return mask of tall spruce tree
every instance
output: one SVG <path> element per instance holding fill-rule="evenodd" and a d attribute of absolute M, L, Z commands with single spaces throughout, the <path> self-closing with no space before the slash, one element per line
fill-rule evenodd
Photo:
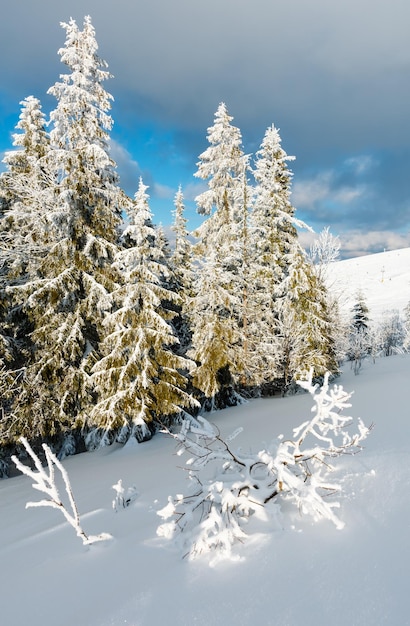
<path fill-rule="evenodd" d="M 282 360 L 282 372 L 281 381 L 283 390 L 287 391 L 297 378 L 304 377 L 312 370 L 314 378 L 321 377 L 327 372 L 336 373 L 338 369 L 332 323 L 332 318 L 329 311 L 327 293 L 325 286 L 315 271 L 298 242 L 295 242 L 295 249 L 291 257 L 288 274 L 284 282 L 284 297 L 280 300 L 278 310 L 279 332 Z"/>
<path fill-rule="evenodd" d="M 371 353 L 376 354 L 378 351 L 377 341 L 370 327 L 369 310 L 363 293 L 359 290 L 356 296 L 356 301 L 351 312 L 350 327 L 348 331 L 347 359 L 351 361 L 355 374 L 358 374 L 363 360 Z"/>
<path fill-rule="evenodd" d="M 113 294 L 114 309 L 104 322 L 107 335 L 102 346 L 104 357 L 94 365 L 91 377 L 98 400 L 87 422 L 98 430 L 93 433 L 92 440 L 104 441 L 117 435 L 120 440 L 134 435 L 139 441 L 149 438 L 156 423 L 178 416 L 186 408 L 195 406 L 195 401 L 186 391 L 187 383 L 186 374 L 193 364 L 175 353 L 172 349 L 178 341 L 169 322 L 173 314 L 163 303 L 177 300 L 177 295 L 162 285 L 164 277 L 170 279 L 162 245 L 158 241 L 158 235 L 153 225 L 146 185 L 140 180 L 135 200 L 129 211 L 129 223 L 122 236 L 124 247 L 117 255 L 115 265 L 123 278 Z"/>
<path fill-rule="evenodd" d="M 185 354 L 191 342 L 190 319 L 191 300 L 193 295 L 193 283 L 194 279 L 193 258 L 193 246 L 189 238 L 189 233 L 187 229 L 187 220 L 184 215 L 185 211 L 184 196 L 180 186 L 174 198 L 174 209 L 173 213 L 174 219 L 172 229 L 175 235 L 175 240 L 174 249 L 171 258 L 171 263 L 174 281 L 173 288 L 180 297 L 180 304 L 178 308 L 178 312 L 173 321 L 180 343 L 180 353 Z"/>
<path fill-rule="evenodd" d="M 46 158 L 49 145 L 49 140 L 45 128 L 45 121 L 40 102 L 37 98 L 30 96 L 21 102 L 22 108 L 13 139 L 13 144 L 17 149 L 5 153 L 3 161 L 6 166 L 6 171 L 0 175 L 0 204 L 1 208 L 0 231 L 0 361 L 7 365 L 8 369 L 18 369 L 27 355 L 27 335 L 30 327 L 22 309 L 22 301 L 17 297 L 12 297 L 13 291 L 7 287 L 24 285 L 31 277 L 36 276 L 39 262 L 46 250 L 50 227 L 47 211 L 52 204 L 52 193 L 50 193 L 50 180 L 46 172 Z"/>
<path fill-rule="evenodd" d="M 17 132 L 13 136 L 13 144 L 17 149 L 5 153 L 3 161 L 8 169 L 0 175 L 0 199 L 3 215 L 0 224 L 0 276 L 7 284 L 22 282 L 35 273 L 37 260 L 43 256 L 47 243 L 51 226 L 48 212 L 53 205 L 52 180 L 47 170 L 47 159 L 49 148 L 49 138 L 45 128 L 46 124 L 39 99 L 30 96 L 21 102 L 22 107 L 19 120 L 16 126 Z"/>
<path fill-rule="evenodd" d="M 278 129 L 273 125 L 266 130 L 260 149 L 257 151 L 253 172 L 256 183 L 255 192 L 255 199 L 252 210 L 251 219 L 253 238 L 254 262 L 258 269 L 262 286 L 275 298 L 283 296 L 283 280 L 287 277 L 292 255 L 298 238 L 297 228 L 304 228 L 311 230 L 304 222 L 296 218 L 296 210 L 291 201 L 291 187 L 293 174 L 288 165 L 295 157 L 287 155 L 281 144 L 281 140 Z"/>
<path fill-rule="evenodd" d="M 336 362 L 339 364 L 345 359 L 346 353 L 346 341 L 348 333 L 346 320 L 342 319 L 340 312 L 340 307 L 339 298 L 336 294 L 334 287 L 333 273 L 332 268 L 333 264 L 339 260 L 341 244 L 339 238 L 330 233 L 329 227 L 325 227 L 319 234 L 310 247 L 308 255 L 308 259 L 313 265 L 314 270 L 320 282 L 326 286 L 326 300 L 334 346 Z"/>
<path fill-rule="evenodd" d="M 32 357 L 25 370 L 24 382 L 13 408 L 13 419 L 5 420 L 2 436 L 7 439 L 24 435 L 55 441 L 57 447 L 91 409 L 93 400 L 89 385 L 90 372 L 99 355 L 99 345 L 104 335 L 103 318 L 112 305 L 111 293 L 119 278 L 111 265 L 117 251 L 117 229 L 119 224 L 122 195 L 117 185 L 115 164 L 109 156 L 108 141 L 112 120 L 108 113 L 111 99 L 102 84 L 109 76 L 106 63 L 98 57 L 95 35 L 90 18 L 86 16 L 82 32 L 73 20 L 62 25 L 66 32 L 65 46 L 59 50 L 60 57 L 70 70 L 48 92 L 57 98 L 57 107 L 51 115 L 50 149 L 46 157 L 55 182 L 51 218 L 55 227 L 54 237 L 39 267 L 39 277 L 28 282 L 19 290 L 24 298 L 24 309 L 32 325 Z"/>
<path fill-rule="evenodd" d="M 294 215 L 296 211 L 291 202 L 291 191 L 292 173 L 287 164 L 295 158 L 287 155 L 282 147 L 279 132 L 273 125 L 267 129 L 255 162 L 254 175 L 256 183 L 255 198 L 251 216 L 253 261 L 254 265 L 258 317 L 262 340 L 258 348 L 269 364 L 265 373 L 265 383 L 275 383 L 276 378 L 282 390 L 289 388 L 291 381 L 312 367 L 316 375 L 321 375 L 328 369 L 335 371 L 335 360 L 331 334 L 329 312 L 326 301 L 324 284 L 315 273 L 299 243 L 297 227 L 309 228 Z"/>
<path fill-rule="evenodd" d="M 295 218 L 295 209 L 291 202 L 291 184 L 293 175 L 287 164 L 296 158 L 287 154 L 281 145 L 281 139 L 278 130 L 273 125 L 267 129 L 259 150 L 257 151 L 253 172 L 256 183 L 254 204 L 251 216 L 254 241 L 255 261 L 260 269 L 261 279 L 267 290 L 275 297 L 282 295 L 281 290 L 282 281 L 288 272 L 289 253 L 297 236 L 296 226 L 303 224 Z"/>
<path fill-rule="evenodd" d="M 172 257 L 172 266 L 178 284 L 184 293 L 191 296 L 192 288 L 193 272 L 192 253 L 192 244 L 189 239 L 189 232 L 187 228 L 187 220 L 185 216 L 185 211 L 184 196 L 180 185 L 174 199 L 174 209 L 173 213 L 174 219 L 172 229 L 175 235 L 175 242 Z"/>
<path fill-rule="evenodd" d="M 287 164 L 295 158 L 288 156 L 282 147 L 279 132 L 272 124 L 266 131 L 260 147 L 256 154 L 253 172 L 255 180 L 255 195 L 250 218 L 251 246 L 254 300 L 255 352 L 260 355 L 262 363 L 260 374 L 262 386 L 266 386 L 270 391 L 283 370 L 283 354 L 292 343 L 291 337 L 287 338 L 283 328 L 279 329 L 279 313 L 280 303 L 285 294 L 285 279 L 288 275 L 290 259 L 289 253 L 297 237 L 295 211 L 290 199 L 292 174 Z"/>
<path fill-rule="evenodd" d="M 261 371 L 261 382 L 269 386 L 279 375 L 278 311 L 280 298 L 284 295 L 284 280 L 288 272 L 289 252 L 291 244 L 297 236 L 295 225 L 295 210 L 290 201 L 290 189 L 292 173 L 288 167 L 288 162 L 294 160 L 293 156 L 288 156 L 281 146 L 279 131 L 272 125 L 266 132 L 260 147 L 256 154 L 253 172 L 255 183 L 255 196 L 250 219 L 252 267 L 256 318 L 254 324 L 255 332 L 255 352 L 260 354 L 265 365 Z"/>
<path fill-rule="evenodd" d="M 214 125 L 209 128 L 207 138 L 210 145 L 200 156 L 196 176 L 207 181 L 208 189 L 196 198 L 198 212 L 208 216 L 195 233 L 199 240 L 195 247 L 199 265 L 191 311 L 192 337 L 192 348 L 188 354 L 199 364 L 193 375 L 194 384 L 210 399 L 220 393 L 219 403 L 235 402 L 233 386 L 240 378 L 244 370 L 242 343 L 242 334 L 239 322 L 242 301 L 238 289 L 242 259 L 238 257 L 238 239 L 241 223 L 238 202 L 238 189 L 240 177 L 244 169 L 244 157 L 241 145 L 241 134 L 238 128 L 231 124 L 232 118 L 228 113 L 225 104 L 221 102 L 215 115 Z"/>
<path fill-rule="evenodd" d="M 48 249 L 52 224 L 49 218 L 49 213 L 53 205 L 52 179 L 47 170 L 47 158 L 49 147 L 49 140 L 45 127 L 45 120 L 39 99 L 30 96 L 21 102 L 22 108 L 13 139 L 14 150 L 5 153 L 4 161 L 7 170 L 0 177 L 0 368 L 4 379 L 0 382 L 2 389 L 0 402 L 5 415 L 9 414 L 13 398 L 22 378 L 23 368 L 30 351 L 30 333 L 32 325 L 25 310 L 25 298 L 21 291 L 25 284 L 38 276 L 40 264 Z"/>

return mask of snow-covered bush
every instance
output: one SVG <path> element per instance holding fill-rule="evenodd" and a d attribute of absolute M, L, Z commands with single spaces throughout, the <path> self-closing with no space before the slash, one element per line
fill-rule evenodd
<path fill-rule="evenodd" d="M 398 310 L 389 310 L 383 312 L 383 317 L 376 330 L 375 342 L 377 347 L 378 354 L 385 356 L 390 356 L 394 354 L 399 354 L 403 353 L 406 334 L 405 327 Z"/>
<path fill-rule="evenodd" d="M 353 328 L 348 338 L 348 350 L 347 354 L 348 358 L 351 362 L 351 367 L 354 371 L 355 375 L 358 375 L 362 365 L 363 360 L 370 355 L 373 350 L 374 352 L 374 347 L 372 343 L 372 335 L 364 330 Z"/>
<path fill-rule="evenodd" d="M 117 512 L 122 509 L 128 507 L 139 495 L 136 486 L 125 488 L 122 483 L 122 478 L 117 483 L 112 486 L 115 492 L 115 498 L 112 502 L 113 509 Z"/>
<path fill-rule="evenodd" d="M 159 526 L 157 535 L 168 538 L 178 537 L 188 557 L 193 558 L 216 549 L 218 558 L 232 558 L 232 546 L 247 536 L 244 527 L 253 515 L 267 522 L 271 517 L 268 510 L 278 513 L 283 502 L 293 502 L 301 513 L 311 515 L 315 520 L 322 517 L 331 520 L 339 530 L 344 524 L 333 511 L 340 505 L 329 496 L 340 490 L 340 486 L 328 478 L 333 469 L 332 460 L 346 453 L 355 453 L 361 449 L 360 445 L 370 431 L 361 420 L 342 415 L 342 411 L 351 406 L 349 400 L 352 394 L 346 392 L 341 385 L 329 386 L 329 374 L 325 375 L 322 387 L 312 383 L 312 372 L 307 380 L 299 381 L 299 385 L 310 393 L 314 402 L 312 417 L 294 429 L 292 439 L 284 439 L 281 435 L 265 450 L 254 453 L 234 452 L 230 444 L 240 429 L 224 441 L 216 427 L 202 417 L 186 420 L 179 433 L 170 435 L 179 443 L 178 455 L 188 451 L 190 457 L 186 463 L 191 487 L 187 494 L 168 498 L 168 504 L 157 514 L 167 521 Z"/>
<path fill-rule="evenodd" d="M 35 470 L 25 465 L 14 455 L 11 457 L 17 468 L 20 471 L 34 481 L 33 488 L 41 492 L 45 493 L 48 499 L 26 503 L 26 508 L 43 506 L 58 509 L 76 532 L 77 536 L 82 539 L 83 544 L 91 544 L 98 541 L 102 541 L 112 537 L 105 533 L 95 536 L 88 536 L 83 530 L 80 524 L 80 518 L 74 498 L 67 471 L 55 455 L 47 445 L 43 443 L 43 448 L 49 472 L 43 467 L 39 458 L 35 453 L 26 439 L 21 437 L 21 442 L 34 463 Z M 59 470 L 63 479 L 68 502 L 64 503 L 60 496 L 56 482 L 55 467 Z"/>

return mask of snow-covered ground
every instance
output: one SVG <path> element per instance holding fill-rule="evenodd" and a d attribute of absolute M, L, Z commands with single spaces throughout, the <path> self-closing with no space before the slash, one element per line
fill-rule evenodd
<path fill-rule="evenodd" d="M 182 559 L 179 551 L 155 533 L 161 521 L 156 512 L 166 504 L 168 496 L 186 491 L 186 473 L 180 467 L 184 460 L 175 455 L 175 442 L 162 433 L 142 445 L 115 446 L 65 460 L 84 530 L 89 534 L 111 533 L 112 540 L 84 547 L 59 512 L 48 508 L 25 509 L 25 502 L 42 498 L 25 475 L 0 481 L 0 623 L 5 626 L 158 626 L 164 624 L 192 625 L 357 626 L 410 626 L 407 566 L 410 553 L 410 423 L 408 389 L 410 381 L 410 354 L 364 362 L 358 377 L 347 367 L 339 381 L 347 391 L 354 390 L 350 414 L 375 425 L 360 455 L 341 457 L 338 476 L 343 487 L 338 514 L 347 526 L 337 531 L 330 521 L 315 523 L 294 510 L 285 511 L 281 525 L 259 527 L 260 531 L 237 549 L 241 562 L 224 562 L 211 569 L 205 559 L 192 562 Z M 232 443 L 257 450 L 281 433 L 285 435 L 310 416 L 311 396 L 303 394 L 284 399 L 260 399 L 210 415 L 225 436 L 241 425 L 244 431 Z M 136 485 L 140 496 L 127 508 L 116 513 L 112 508 L 113 486 L 121 478 L 125 487 Z M 392 306 L 400 308 L 398 291 L 392 295 Z M 387 262 L 384 280 L 389 281 Z M 406 304 L 410 297 L 407 283 Z"/>

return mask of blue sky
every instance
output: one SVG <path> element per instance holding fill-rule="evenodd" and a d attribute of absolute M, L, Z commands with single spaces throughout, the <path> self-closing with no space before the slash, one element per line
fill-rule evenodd
<path fill-rule="evenodd" d="M 190 227 L 200 224 L 192 199 L 201 191 L 201 181 L 193 177 L 199 154 L 207 147 L 206 134 L 219 103 L 225 102 L 236 126 L 241 129 L 246 153 L 254 153 L 259 147 L 267 127 L 274 123 L 280 130 L 283 148 L 297 159 L 293 163 L 293 200 L 298 216 L 319 232 L 325 225 L 341 239 L 345 256 L 410 246 L 410 47 L 408 35 L 410 4 L 407 0 L 287 0 L 203 0 L 117 0 L 111 3 L 106 0 L 20 0 L 8 5 L 7 16 L 0 25 L 0 153 L 11 148 L 11 136 L 20 112 L 20 101 L 31 94 L 39 98 L 47 115 L 56 103 L 46 92 L 65 70 L 57 54 L 66 37 L 59 23 L 74 18 L 80 26 L 88 13 L 95 27 L 100 56 L 106 60 L 114 77 L 104 85 L 114 97 L 113 157 L 117 161 L 122 185 L 130 195 L 136 191 L 140 174 L 149 188 L 155 220 L 167 225 L 172 221 L 173 198 L 180 183 L 185 194 Z"/>

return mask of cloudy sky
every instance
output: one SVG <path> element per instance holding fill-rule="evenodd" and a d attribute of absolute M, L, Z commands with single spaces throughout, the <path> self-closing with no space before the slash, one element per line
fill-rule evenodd
<path fill-rule="evenodd" d="M 117 161 L 123 187 L 131 194 L 135 192 L 140 174 L 148 186 L 156 222 L 171 223 L 174 195 L 180 183 L 185 195 L 190 226 L 199 224 L 192 199 L 200 192 L 200 181 L 192 176 L 200 153 L 207 147 L 206 134 L 219 103 L 224 101 L 242 133 L 245 153 L 257 151 L 267 127 L 274 123 L 280 130 L 283 148 L 297 159 L 291 164 L 294 175 L 292 199 L 298 215 L 318 232 L 325 226 L 341 238 L 346 255 L 410 246 L 410 42 L 409 38 L 410 8 L 409 0 L 231 0 L 57 0 L 19 0 L 8 4 L 7 15 L 0 24 L 0 152 L 11 148 L 11 136 L 20 111 L 20 101 L 30 94 L 39 98 L 47 115 L 55 106 L 55 100 L 45 94 L 66 70 L 56 53 L 66 39 L 59 22 L 74 18 L 80 26 L 88 13 L 93 20 L 101 58 L 105 58 L 114 77 L 104 85 L 114 97 L 113 157 Z"/>

